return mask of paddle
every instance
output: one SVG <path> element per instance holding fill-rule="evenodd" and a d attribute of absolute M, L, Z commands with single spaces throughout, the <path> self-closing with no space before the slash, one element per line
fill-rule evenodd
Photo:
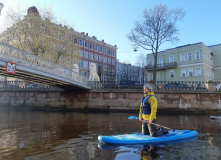
<path fill-rule="evenodd" d="M 172 129 L 158 124 L 154 123 L 151 123 L 157 126 L 162 127 L 169 130 L 175 131 L 175 129 Z M 139 118 L 134 116 L 130 116 L 130 117 L 127 118 L 129 119 L 139 119 Z M 145 120 L 144 119 L 144 121 L 145 121 Z"/>

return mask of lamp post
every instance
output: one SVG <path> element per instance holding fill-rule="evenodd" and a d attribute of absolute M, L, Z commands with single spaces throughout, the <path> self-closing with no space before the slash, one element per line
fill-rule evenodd
<path fill-rule="evenodd" d="M 1 16 L 1 11 L 4 6 L 0 1 L 0 14 Z"/>

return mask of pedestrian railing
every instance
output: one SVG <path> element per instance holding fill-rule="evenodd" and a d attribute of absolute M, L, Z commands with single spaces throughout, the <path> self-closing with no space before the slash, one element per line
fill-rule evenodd
<path fill-rule="evenodd" d="M 74 81 L 84 85 L 87 85 L 88 81 L 88 79 L 84 76 L 76 72 L 72 71 L 72 69 L 66 68 L 44 59 L 24 51 L 18 49 L 7 44 L 1 43 L 0 44 L 0 59 L 6 60 L 20 65 L 29 68 L 31 68 L 42 71 L 45 73 L 51 74 L 54 75 Z"/>
<path fill-rule="evenodd" d="M 38 90 L 47 90 L 51 89 L 56 90 L 63 90 L 63 89 L 58 87 L 46 85 L 41 84 L 28 81 L 24 81 L 20 80 L 11 81 L 3 80 L 5 81 L 0 81 L 0 90 L 12 90 L 10 89 L 17 90 L 21 90 L 25 89 L 32 90 L 32 89 L 36 90 L 40 89 Z"/>

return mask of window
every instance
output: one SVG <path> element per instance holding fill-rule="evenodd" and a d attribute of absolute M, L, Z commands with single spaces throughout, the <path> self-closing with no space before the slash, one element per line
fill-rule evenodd
<path fill-rule="evenodd" d="M 96 53 L 94 56 L 94 59 L 98 61 L 98 55 Z"/>
<path fill-rule="evenodd" d="M 100 46 L 100 50 L 98 51 L 103 52 L 103 48 L 104 47 Z"/>
<path fill-rule="evenodd" d="M 182 69 L 181 72 L 181 77 L 186 77 L 186 69 Z"/>
<path fill-rule="evenodd" d="M 99 46 L 95 45 L 95 51 L 98 51 L 98 47 Z"/>
<path fill-rule="evenodd" d="M 180 62 L 184 62 L 185 60 L 185 54 L 181 54 L 180 57 Z"/>
<path fill-rule="evenodd" d="M 62 33 L 60 37 L 62 37 L 60 38 L 64 40 L 65 38 L 65 33 Z"/>
<path fill-rule="evenodd" d="M 85 51 L 84 54 L 84 58 L 88 58 L 88 52 Z"/>
<path fill-rule="evenodd" d="M 192 60 L 192 53 L 188 53 L 188 60 Z"/>
<path fill-rule="evenodd" d="M 174 56 L 169 56 L 169 61 L 170 63 L 174 62 Z"/>
<path fill-rule="evenodd" d="M 163 67 L 163 60 L 162 57 L 159 61 L 160 66 Z"/>
<path fill-rule="evenodd" d="M 103 67 L 106 72 L 107 70 L 107 66 L 105 64 L 104 67 Z"/>
<path fill-rule="evenodd" d="M 86 61 L 84 61 L 84 67 L 87 68 L 88 68 L 88 62 Z"/>
<path fill-rule="evenodd" d="M 148 66 L 151 66 L 152 64 L 152 60 L 149 60 L 148 62 Z"/>
<path fill-rule="evenodd" d="M 172 78 L 174 77 L 174 70 L 170 70 L 169 75 L 170 73 L 169 77 Z"/>
<path fill-rule="evenodd" d="M 111 55 L 111 51 L 112 50 L 108 49 L 108 55 Z"/>
<path fill-rule="evenodd" d="M 195 69 L 195 74 L 196 76 L 200 76 L 201 74 L 201 68 L 199 67 Z"/>
<path fill-rule="evenodd" d="M 107 57 L 104 57 L 104 63 L 107 63 Z"/>
<path fill-rule="evenodd" d="M 188 76 L 191 77 L 193 76 L 193 68 L 189 68 L 188 71 Z"/>
<path fill-rule="evenodd" d="M 54 35 L 57 39 L 58 35 L 58 32 L 55 31 L 54 34 Z"/>
<path fill-rule="evenodd" d="M 107 53 L 107 49 L 105 47 L 104 49 L 104 53 L 106 54 Z"/>
<path fill-rule="evenodd" d="M 77 38 L 74 38 L 73 43 L 74 41 L 74 45 L 75 44 L 79 43 L 77 42 Z"/>
<path fill-rule="evenodd" d="M 159 79 L 163 80 L 162 79 L 164 78 L 164 74 L 165 73 L 161 72 L 159 74 Z"/>
<path fill-rule="evenodd" d="M 84 76 L 87 77 L 87 72 L 84 72 Z"/>
<path fill-rule="evenodd" d="M 111 58 L 108 58 L 108 63 L 111 64 Z"/>
<path fill-rule="evenodd" d="M 80 57 L 83 57 L 83 52 L 84 51 L 80 50 Z"/>
<path fill-rule="evenodd" d="M 79 67 L 82 67 L 82 63 L 84 62 L 80 61 L 79 62 Z"/>
<path fill-rule="evenodd" d="M 80 39 L 79 44 L 81 46 L 83 46 L 83 41 L 84 40 Z"/>
<path fill-rule="evenodd" d="M 195 59 L 200 59 L 200 52 L 198 51 L 196 52 L 195 53 Z"/>
<path fill-rule="evenodd" d="M 85 41 L 85 47 L 88 48 L 88 43 L 89 42 Z"/>
<path fill-rule="evenodd" d="M 108 72 L 111 72 L 111 66 L 108 66 Z"/>
<path fill-rule="evenodd" d="M 115 51 L 112 51 L 112 56 L 115 56 Z"/>
<path fill-rule="evenodd" d="M 93 53 L 89 53 L 89 58 L 92 59 L 93 59 Z"/>
<path fill-rule="evenodd" d="M 90 49 L 94 50 L 93 49 L 93 43 L 90 43 Z"/>
<path fill-rule="evenodd" d="M 103 60 L 102 56 L 99 56 L 99 61 L 102 62 Z"/>
<path fill-rule="evenodd" d="M 153 73 L 150 73 L 148 74 L 149 80 L 153 80 Z"/>
<path fill-rule="evenodd" d="M 112 64 L 115 65 L 115 61 L 116 60 L 112 59 Z"/>

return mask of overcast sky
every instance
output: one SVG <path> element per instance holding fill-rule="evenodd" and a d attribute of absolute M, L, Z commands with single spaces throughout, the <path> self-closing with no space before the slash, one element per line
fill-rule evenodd
<path fill-rule="evenodd" d="M 134 22 L 141 19 L 143 9 L 151 8 L 157 4 L 166 4 L 170 9 L 179 8 L 184 8 L 187 14 L 182 22 L 178 22 L 179 36 L 180 41 L 175 44 L 165 43 L 159 50 L 163 50 L 183 45 L 201 42 L 208 46 L 221 43 L 221 30 L 220 32 L 221 24 L 221 1 L 219 0 L 146 0 L 62 0 L 0 0 L 0 2 L 4 4 L 0 18 L 0 27 L 3 28 L 5 12 L 9 6 L 15 9 L 19 5 L 27 8 L 31 6 L 42 7 L 46 6 L 53 9 L 56 17 L 67 20 L 70 25 L 76 30 L 80 32 L 84 32 L 89 34 L 89 36 L 96 36 L 98 40 L 104 39 L 105 42 L 109 44 L 118 46 L 117 57 L 121 62 L 129 61 L 133 64 L 135 64 L 137 58 L 140 53 L 147 54 L 151 51 L 146 51 L 140 48 L 136 49 L 139 51 L 135 52 L 128 39 L 127 40 L 127 35 L 134 26 Z"/>

